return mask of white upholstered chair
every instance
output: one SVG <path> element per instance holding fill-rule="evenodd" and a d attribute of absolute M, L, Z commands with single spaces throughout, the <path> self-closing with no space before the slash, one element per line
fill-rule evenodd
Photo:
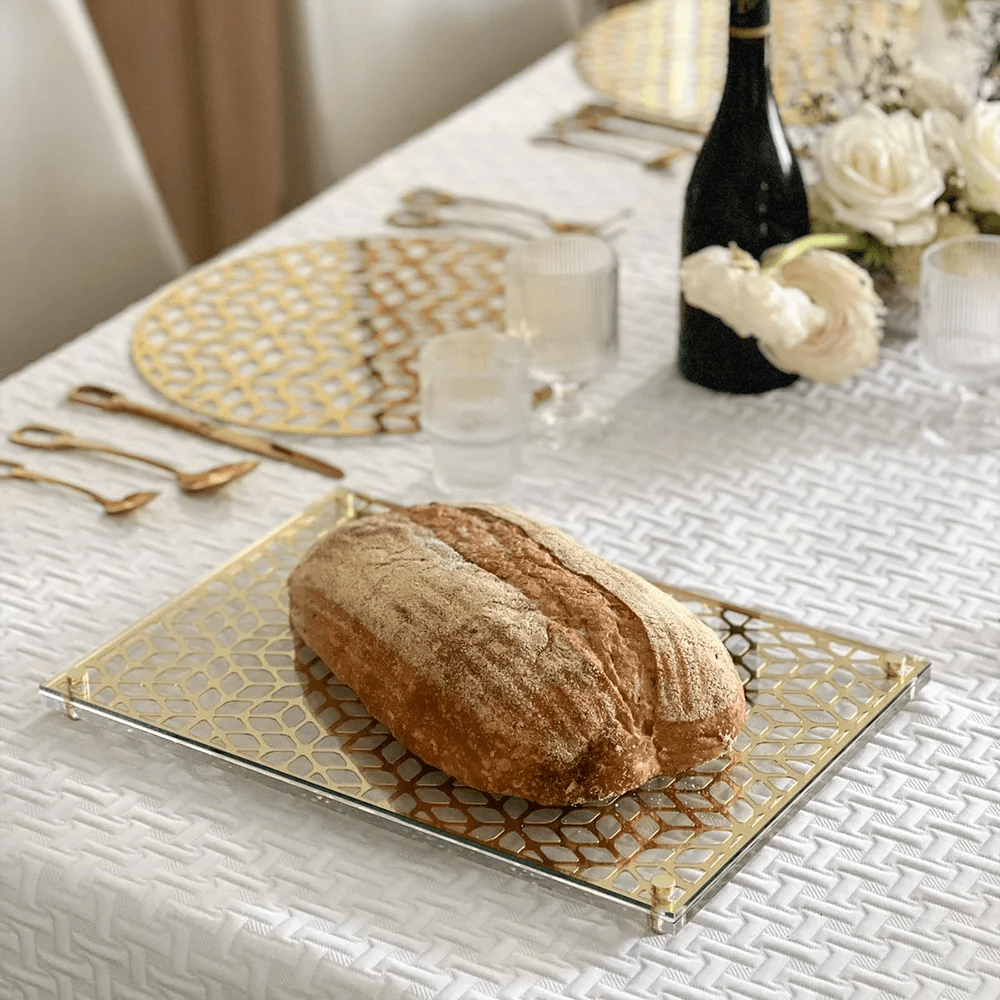
<path fill-rule="evenodd" d="M 82 0 L 0 0 L 0 375 L 12 372 L 109 316 L 184 271 L 186 263 Z"/>

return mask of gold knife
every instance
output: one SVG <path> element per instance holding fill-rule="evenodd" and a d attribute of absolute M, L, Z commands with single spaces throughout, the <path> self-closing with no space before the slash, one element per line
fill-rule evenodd
<path fill-rule="evenodd" d="M 256 435 L 147 406 L 130 400 L 121 393 L 94 385 L 83 385 L 70 390 L 67 399 L 110 412 L 123 412 L 138 416 L 227 445 L 268 458 L 289 463 L 337 479 L 343 478 L 344 474 L 342 470 L 317 458 Z"/>

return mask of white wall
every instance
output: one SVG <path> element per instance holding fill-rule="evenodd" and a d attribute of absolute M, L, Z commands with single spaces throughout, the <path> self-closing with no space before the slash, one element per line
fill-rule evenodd
<path fill-rule="evenodd" d="M 288 20 L 293 74 L 287 86 L 291 114 L 289 162 L 299 198 L 310 196 L 366 162 L 472 100 L 570 38 L 581 24 L 581 0 L 289 0 Z"/>

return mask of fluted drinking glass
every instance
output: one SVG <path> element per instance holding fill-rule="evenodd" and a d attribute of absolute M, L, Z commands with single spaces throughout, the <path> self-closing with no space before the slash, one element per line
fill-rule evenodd
<path fill-rule="evenodd" d="M 919 341 L 923 357 L 931 367 L 949 377 L 948 400 L 930 409 L 924 417 L 924 433 L 932 442 L 964 452 L 982 452 L 1000 447 L 1000 401 L 996 390 L 1000 387 L 1000 236 L 980 235 L 950 239 L 933 245 L 922 254 L 919 323 Z"/>
<path fill-rule="evenodd" d="M 564 235 L 522 243 L 509 249 L 506 261 L 506 320 L 508 333 L 525 341 L 530 349 L 532 377 L 552 387 L 552 399 L 537 411 L 535 427 L 548 445 L 558 448 L 575 443 L 599 431 L 608 421 L 607 415 L 583 404 L 578 391 L 609 367 L 616 357 L 618 338 L 618 262 L 614 250 L 601 238 L 583 235 Z"/>

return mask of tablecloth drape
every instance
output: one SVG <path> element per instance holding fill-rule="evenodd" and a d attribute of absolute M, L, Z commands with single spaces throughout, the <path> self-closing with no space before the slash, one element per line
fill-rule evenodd
<path fill-rule="evenodd" d="M 608 438 L 578 453 L 533 453 L 509 501 L 563 528 L 605 556 L 668 581 L 934 660 L 934 678 L 688 925 L 671 937 L 648 936 L 634 919 L 480 865 L 476 861 L 178 754 L 169 746 L 68 719 L 40 702 L 36 687 L 332 488 L 330 480 L 271 462 L 210 500 L 165 490 L 159 501 L 128 519 L 107 518 L 85 501 L 28 484 L 0 483 L 2 795 L 0 862 L 0 998 L 378 998 L 650 1000 L 655 997 L 994 999 L 1000 982 L 997 723 L 1000 580 L 1000 459 L 934 450 L 919 437 L 919 413 L 944 391 L 911 344 L 888 344 L 879 367 L 838 388 L 803 383 L 760 398 L 721 398 L 684 383 L 675 376 L 679 209 L 688 164 L 665 176 L 607 157 L 531 146 L 526 138 L 589 97 L 562 50 L 401 148 L 394 150 L 234 251 L 385 230 L 381 220 L 402 190 L 422 184 L 528 202 L 565 217 L 601 217 L 627 205 L 636 211 L 621 241 L 622 360 L 595 394 L 619 414 Z M 130 366 L 127 346 L 141 303 L 4 382 L 0 394 L 2 432 L 38 419 L 202 468 L 235 452 L 155 426 L 65 404 L 65 391 L 79 382 L 102 383 L 157 403 Z M 346 467 L 349 485 L 400 500 L 426 492 L 429 450 L 419 437 L 294 441 Z M 152 478 L 125 463 L 63 454 L 24 453 L 7 444 L 2 454 L 121 494 Z"/>

